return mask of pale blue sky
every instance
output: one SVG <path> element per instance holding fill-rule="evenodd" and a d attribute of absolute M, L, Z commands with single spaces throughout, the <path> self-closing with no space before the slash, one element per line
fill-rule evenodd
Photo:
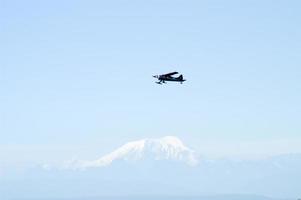
<path fill-rule="evenodd" d="M 0 0 L 0 32 L 1 106 L 0 146 L 10 149 L 27 148 L 31 146 L 54 148 L 61 146 L 98 146 L 95 153 L 106 152 L 128 140 L 169 135 L 178 136 L 197 149 L 205 141 L 261 141 L 278 140 L 301 141 L 300 131 L 301 107 L 301 67 L 301 25 L 300 1 L 144 1 L 16 1 Z M 188 81 L 184 85 L 177 84 L 157 85 L 150 76 L 175 70 L 181 72 Z M 58 156 L 50 150 L 49 156 Z M 16 154 L 21 153 L 13 150 L 9 155 Z M 34 154 L 43 154 L 35 149 Z"/>

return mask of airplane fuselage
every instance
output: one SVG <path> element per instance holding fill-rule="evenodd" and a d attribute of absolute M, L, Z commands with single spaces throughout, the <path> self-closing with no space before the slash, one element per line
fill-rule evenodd
<path fill-rule="evenodd" d="M 166 81 L 178 82 L 183 83 L 185 81 L 187 81 L 181 76 L 177 77 L 173 77 L 161 75 L 161 76 L 158 77 L 158 79 L 159 81 L 164 83 Z"/>
<path fill-rule="evenodd" d="M 165 81 L 180 82 L 181 84 L 185 81 L 187 81 L 183 79 L 183 75 L 181 74 L 180 76 L 176 77 L 172 76 L 179 73 L 177 72 L 172 72 L 170 73 L 160 75 L 156 75 L 152 77 L 159 79 L 157 80 L 159 81 L 155 83 L 160 84 L 167 82 Z"/>

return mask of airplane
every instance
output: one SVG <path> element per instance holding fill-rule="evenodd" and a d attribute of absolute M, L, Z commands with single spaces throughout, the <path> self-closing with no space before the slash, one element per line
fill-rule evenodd
<path fill-rule="evenodd" d="M 177 77 L 173 77 L 173 75 L 178 74 L 178 72 L 173 72 L 169 73 L 160 75 L 157 75 L 153 76 L 153 77 L 158 79 L 159 81 L 155 83 L 160 84 L 165 83 L 165 81 L 167 81 L 180 82 L 181 84 L 185 81 L 187 80 L 183 79 L 183 75 L 181 73 L 181 75 Z"/>

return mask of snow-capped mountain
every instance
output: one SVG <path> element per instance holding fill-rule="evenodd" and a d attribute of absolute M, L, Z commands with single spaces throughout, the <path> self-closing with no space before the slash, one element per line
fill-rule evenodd
<path fill-rule="evenodd" d="M 112 152 L 98 159 L 89 161 L 83 160 L 75 160 L 66 162 L 64 168 L 79 169 L 84 169 L 94 167 L 102 167 L 107 166 L 111 164 L 115 161 L 121 160 L 133 162 L 138 161 L 149 159 L 157 161 L 162 160 L 169 160 L 173 161 L 182 162 L 190 166 L 194 166 L 198 164 L 198 159 L 196 153 L 192 150 L 184 145 L 180 139 L 176 137 L 172 136 L 166 136 L 166 137 L 155 139 L 146 139 L 135 141 L 129 142 L 118 148 Z"/>
<path fill-rule="evenodd" d="M 149 195 L 150 193 L 156 195 L 180 195 L 196 196 L 204 194 L 229 194 L 229 192 L 243 194 L 255 194 L 279 197 L 297 197 L 295 199 L 300 196 L 301 164 L 301 154 L 287 154 L 256 160 L 243 160 L 223 159 L 209 160 L 202 156 L 201 164 L 198 164 L 198 159 L 194 151 L 184 145 L 178 138 L 169 136 L 157 139 L 145 139 L 127 143 L 114 151 L 98 159 L 92 160 L 72 161 L 67 163 L 63 168 L 67 170 L 60 170 L 62 166 L 58 167 L 42 168 L 38 167 L 25 170 L 20 179 L 16 181 L 13 176 L 10 181 L 0 181 L 0 193 L 15 191 L 25 191 L 20 193 L 23 198 L 27 191 L 33 191 L 40 196 L 47 194 L 54 195 L 53 198 L 66 195 L 70 197 L 87 196 L 106 196 L 118 194 L 119 195 Z M 85 170 L 68 170 L 70 169 L 87 169 Z M 238 197 L 232 199 L 242 199 L 244 198 Z M 247 199 L 255 199 L 253 196 Z M 197 165 L 194 167 L 189 167 L 192 165 Z"/>

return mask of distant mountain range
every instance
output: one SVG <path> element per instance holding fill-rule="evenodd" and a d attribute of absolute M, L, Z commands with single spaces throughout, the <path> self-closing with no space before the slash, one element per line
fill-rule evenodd
<path fill-rule="evenodd" d="M 139 162 L 147 160 L 162 161 L 167 160 L 179 162 L 182 162 L 188 165 L 193 166 L 197 165 L 199 161 L 197 156 L 195 152 L 189 148 L 184 145 L 181 140 L 176 137 L 172 136 L 167 136 L 162 138 L 156 139 L 146 139 L 135 141 L 129 142 L 125 144 L 119 148 L 108 154 L 96 160 L 91 161 L 79 160 L 73 160 L 65 163 L 64 166 L 65 169 L 84 169 L 96 167 L 105 167 L 110 165 L 114 162 L 119 161 L 135 162 Z"/>
<path fill-rule="evenodd" d="M 180 139 L 172 136 L 169 136 L 157 139 L 146 139 L 130 142 L 95 160 L 77 160 L 69 161 L 59 166 L 53 166 L 35 167 L 25 172 L 17 179 L 12 180 L 8 179 L 0 181 L 0 193 L 3 197 L 42 198 L 64 198 L 104 196 L 157 196 L 172 196 L 172 200 L 176 196 L 181 197 L 185 196 L 193 199 L 210 200 L 269 200 L 266 196 L 296 199 L 301 196 L 301 154 L 281 155 L 261 160 L 240 160 L 242 161 L 224 159 L 214 160 L 206 160 L 199 156 L 195 151 L 184 145 Z M 232 195 L 202 196 L 206 194 L 244 194 L 242 195 Z M 14 196 L 17 189 L 19 196 Z M 256 196 L 248 194 L 257 194 L 262 196 Z"/>

